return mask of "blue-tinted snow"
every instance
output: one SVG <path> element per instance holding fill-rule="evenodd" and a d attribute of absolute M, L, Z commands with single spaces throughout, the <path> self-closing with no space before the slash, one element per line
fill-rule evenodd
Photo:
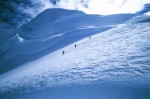
<path fill-rule="evenodd" d="M 0 76 L 0 98 L 5 99 L 34 99 L 32 98 L 41 99 L 104 99 L 150 99 L 150 83 L 149 85 L 150 77 L 150 22 L 136 22 L 135 19 L 142 20 L 149 19 L 148 15 L 143 18 L 143 16 L 138 16 L 123 24 L 117 25 L 113 28 L 103 32 L 100 32 L 102 28 L 114 24 L 110 24 L 99 26 L 101 27 L 95 26 L 89 26 L 77 28 L 71 31 L 63 33 L 58 33 L 52 36 L 40 37 L 38 38 L 43 38 L 38 41 L 32 40 L 23 40 L 22 46 L 28 46 L 22 48 L 20 53 L 34 53 L 36 50 L 35 43 L 38 47 L 38 43 L 42 42 L 51 41 L 51 39 L 58 41 L 50 48 L 60 48 L 42 57 L 30 62 L 24 64 Z M 89 38 L 91 31 L 95 31 L 95 27 L 100 30 L 96 31 L 97 33 Z M 40 43 L 44 47 L 51 42 L 46 43 Z M 25 49 L 23 48 L 31 47 L 32 44 L 32 50 Z M 62 55 L 62 50 L 66 51 L 64 55 Z M 75 43 L 78 47 L 74 48 Z M 66 45 L 69 40 L 70 43 Z M 83 35 L 75 34 L 79 33 Z M 79 39 L 73 39 L 75 38 L 81 38 Z"/>
<path fill-rule="evenodd" d="M 0 65 L 1 66 L 0 73 L 2 73 L 6 72 L 23 64 L 28 62 L 33 61 L 49 53 L 64 47 L 74 42 L 94 34 L 101 33 L 99 32 L 105 31 L 114 27 L 119 24 L 121 24 L 136 15 L 134 14 L 121 14 L 104 16 L 96 15 L 88 15 L 80 11 L 71 10 L 59 9 L 48 9 L 39 15 L 34 19 L 30 22 L 24 25 L 17 30 L 16 33 L 18 33 L 16 40 L 16 44 L 11 47 L 10 48 L 8 44 L 4 44 L 8 47 L 7 49 L 9 50 L 3 50 L 4 54 L 5 61 L 1 60 Z M 12 45 L 10 42 L 8 43 Z"/>

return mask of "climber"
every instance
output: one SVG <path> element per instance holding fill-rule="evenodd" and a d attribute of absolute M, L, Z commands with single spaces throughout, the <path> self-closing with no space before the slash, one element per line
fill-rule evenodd
<path fill-rule="evenodd" d="M 63 56 L 65 53 L 65 51 L 63 51 L 62 54 Z"/>
<path fill-rule="evenodd" d="M 77 46 L 75 43 L 74 47 L 76 48 Z"/>

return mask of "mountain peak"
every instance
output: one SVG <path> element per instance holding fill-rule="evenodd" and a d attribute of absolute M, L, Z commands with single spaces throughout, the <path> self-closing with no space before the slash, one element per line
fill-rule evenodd
<path fill-rule="evenodd" d="M 75 10 L 70 10 L 58 8 L 55 8 L 51 9 L 47 9 L 35 17 L 31 22 L 34 23 L 34 21 L 36 25 L 37 24 L 36 21 L 40 22 L 38 21 L 44 21 L 51 22 L 51 23 L 58 19 L 59 17 L 66 16 L 74 14 L 86 14 L 84 12 Z"/>

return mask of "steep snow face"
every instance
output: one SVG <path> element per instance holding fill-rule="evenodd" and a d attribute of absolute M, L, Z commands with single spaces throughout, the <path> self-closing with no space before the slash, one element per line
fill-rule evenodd
<path fill-rule="evenodd" d="M 3 73 L 25 63 L 35 60 L 49 53 L 53 52 L 70 44 L 84 38 L 107 30 L 113 28 L 119 24 L 123 24 L 126 21 L 136 15 L 134 14 L 121 14 L 104 16 L 96 15 L 88 15 L 82 12 L 73 10 L 57 9 L 48 9 L 39 15 L 34 19 L 30 22 L 24 25 L 17 30 L 17 36 L 15 36 L 19 39 L 19 43 L 18 41 L 14 44 L 15 46 L 10 50 L 6 51 L 3 56 L 4 56 L 5 60 L 0 63 L 0 73 Z"/>
<path fill-rule="evenodd" d="M 5 40 L 15 35 L 16 34 L 16 30 L 14 29 L 0 29 L 1 35 L 0 33 L 1 37 L 0 35 L 0 41 Z"/>
<path fill-rule="evenodd" d="M 30 22 L 22 26 L 20 29 L 19 36 L 20 34 L 23 38 L 27 39 L 31 39 L 38 38 L 35 36 L 40 36 L 48 33 L 46 32 L 47 29 L 48 32 L 47 28 L 48 30 L 49 28 L 49 32 L 53 32 L 54 31 L 50 31 L 51 27 L 52 29 L 57 26 L 52 26 L 55 25 L 56 21 L 63 20 L 67 20 L 69 18 L 76 17 L 82 15 L 84 15 L 84 13 L 80 11 L 73 10 L 57 9 L 48 9 L 46 10 L 40 14 Z M 45 28 L 46 30 L 45 31 L 38 31 L 40 30 L 44 30 Z M 62 26 L 60 25 L 56 27 Z M 32 36 L 27 36 L 30 35 Z M 32 33 L 33 32 L 35 33 Z"/>
<path fill-rule="evenodd" d="M 84 13 L 80 11 L 74 10 L 68 10 L 56 8 L 54 9 L 48 9 L 44 11 L 38 15 L 35 17 L 37 18 L 35 18 L 28 23 L 27 22 L 26 26 L 29 25 L 30 27 L 34 27 L 35 25 L 39 27 L 43 25 L 52 24 L 53 23 L 58 19 L 62 17 L 66 18 L 67 17 L 69 16 L 69 18 L 72 14 L 74 17 L 74 13 L 76 15 L 83 15 Z M 24 26 L 25 25 L 21 26 L 24 27 Z"/>
<path fill-rule="evenodd" d="M 81 28 L 85 28 L 90 26 L 97 27 L 109 25 L 113 25 L 120 24 L 124 22 L 130 18 L 134 16 L 134 14 L 125 14 L 111 15 L 107 16 L 93 15 L 89 15 L 85 14 L 82 12 L 73 10 L 57 9 L 49 9 L 43 12 L 30 22 L 27 24 L 23 25 L 20 29 L 19 35 L 23 38 L 28 39 L 37 39 L 46 35 L 46 37 L 49 33 L 51 35 L 57 33 L 69 31 L 75 29 Z M 109 20 L 112 19 L 114 20 Z"/>
<path fill-rule="evenodd" d="M 0 76 L 1 81 L 0 82 L 0 88 L 1 92 L 8 90 L 15 90 L 16 92 L 23 91 L 32 91 L 32 89 L 39 89 L 63 85 L 74 84 L 84 84 L 94 82 L 103 82 L 108 81 L 119 82 L 128 82 L 129 86 L 135 86 L 135 88 L 137 84 L 145 85 L 149 86 L 150 74 L 150 68 L 149 70 L 150 62 L 150 23 L 141 22 L 143 23 L 131 23 L 120 25 L 115 28 L 101 33 L 93 36 L 90 38 L 86 38 L 71 44 L 63 48 L 53 52 L 41 58 L 31 62 L 23 65 L 5 74 Z M 66 51 L 64 55 L 62 55 L 62 50 Z M 77 46 L 76 48 L 74 47 L 75 43 Z M 131 97 L 127 99 L 134 99 Z M 108 99 L 110 98 L 105 98 Z M 125 98 L 120 98 L 123 99 Z M 149 98 L 144 98 L 147 99 Z"/>
<path fill-rule="evenodd" d="M 128 23 L 132 24 L 137 23 L 141 23 L 145 21 L 145 22 L 149 22 L 149 16 L 145 14 L 141 15 L 138 15 L 125 22 L 126 24 L 130 24 Z"/>
<path fill-rule="evenodd" d="M 16 44 L 20 43 L 19 39 L 17 35 L 17 29 L 4 28 L 0 28 L 0 63 L 3 63 L 5 59 L 4 58 L 5 54 L 14 48 Z M 1 68 L 1 64 L 0 66 Z"/>

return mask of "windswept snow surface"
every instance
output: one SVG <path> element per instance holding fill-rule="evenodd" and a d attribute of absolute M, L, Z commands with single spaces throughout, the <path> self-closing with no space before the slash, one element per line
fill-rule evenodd
<path fill-rule="evenodd" d="M 91 36 L 91 38 L 85 38 L 70 44 L 69 45 L 52 52 L 36 60 L 27 63 L 4 74 L 0 76 L 0 95 L 2 99 L 34 99 L 32 98 L 41 99 L 149 99 L 150 97 L 149 92 L 150 94 L 150 41 L 150 23 L 145 21 L 141 22 L 135 22 L 136 18 L 139 19 L 139 16 L 124 24 L 119 25 L 114 28 L 104 32 L 99 32 L 95 35 Z M 65 34 L 58 34 L 50 38 L 57 37 L 64 35 Z M 79 29 L 74 31 L 76 31 L 80 33 L 85 32 Z M 66 51 L 64 55 L 62 55 L 62 50 Z M 78 47 L 74 48 L 75 43 Z M 62 43 L 65 41 L 61 38 Z M 148 15 L 146 19 L 149 19 Z M 75 34 L 77 32 L 72 32 Z M 143 20 L 143 17 L 140 19 Z M 91 30 L 86 30 L 89 31 L 91 32 Z M 48 38 L 43 40 L 50 39 Z"/>
<path fill-rule="evenodd" d="M 103 16 L 99 15 L 89 15 L 84 13 L 80 11 L 73 10 L 59 9 L 47 9 L 30 22 L 20 27 L 16 32 L 16 36 L 18 41 L 10 45 L 4 43 L 4 45 L 8 47 L 10 49 L 6 50 L 4 48 L 2 52 L 3 54 L 3 59 L 0 60 L 0 74 L 4 73 L 17 67 L 23 64 L 33 61 L 42 57 L 61 48 L 62 48 L 77 41 L 92 35 L 108 30 L 115 27 L 119 24 L 122 24 L 128 20 L 136 15 L 137 14 L 120 14 Z M 1 33 L 5 35 L 7 34 L 5 33 Z M 11 38 L 9 42 L 12 42 Z"/>

